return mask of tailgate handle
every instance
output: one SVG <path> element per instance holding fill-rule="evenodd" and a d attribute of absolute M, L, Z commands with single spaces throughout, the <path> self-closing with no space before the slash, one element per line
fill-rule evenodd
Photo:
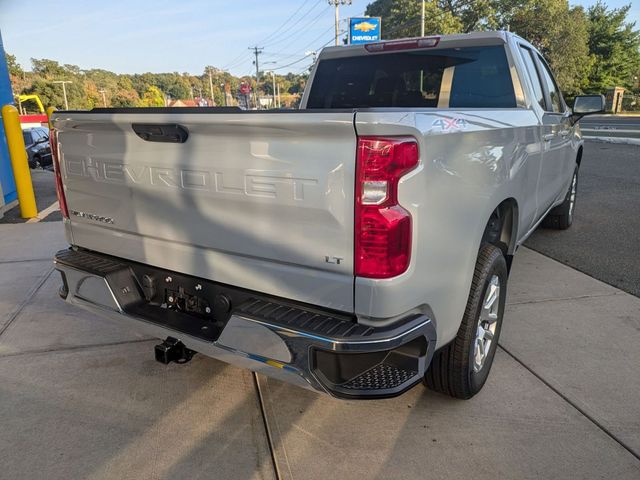
<path fill-rule="evenodd" d="M 149 124 L 133 123 L 132 127 L 135 133 L 142 139 L 146 141 L 155 142 L 180 143 L 185 143 L 189 136 L 188 131 L 184 126 L 176 124 Z"/>

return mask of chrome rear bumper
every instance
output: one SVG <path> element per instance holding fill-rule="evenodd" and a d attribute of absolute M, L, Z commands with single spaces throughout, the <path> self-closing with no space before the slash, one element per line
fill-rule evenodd
<path fill-rule="evenodd" d="M 420 381 L 431 359 L 436 342 L 435 324 L 423 315 L 412 315 L 392 328 L 379 329 L 360 325 L 348 317 L 262 296 L 243 293 L 240 303 L 231 306 L 228 315 L 210 319 L 167 310 L 166 305 L 149 306 L 140 276 L 142 268 L 153 268 L 90 252 L 66 250 L 58 253 L 54 260 L 55 268 L 61 273 L 64 284 L 59 293 L 66 301 L 111 321 L 123 322 L 144 334 L 161 339 L 172 337 L 179 340 L 189 349 L 243 368 L 249 369 L 292 384 L 344 398 L 381 398 L 399 395 Z M 233 287 L 219 286 L 210 281 L 191 278 L 175 272 L 159 272 L 162 276 L 171 275 L 175 286 L 183 280 L 182 293 L 195 281 L 200 292 L 228 291 Z"/>

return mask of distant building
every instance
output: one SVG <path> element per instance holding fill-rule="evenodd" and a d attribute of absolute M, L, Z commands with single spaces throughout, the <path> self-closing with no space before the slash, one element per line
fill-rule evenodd
<path fill-rule="evenodd" d="M 169 107 L 200 107 L 215 106 L 215 102 L 209 99 L 197 97 L 194 99 L 182 99 L 170 100 L 168 104 Z"/>

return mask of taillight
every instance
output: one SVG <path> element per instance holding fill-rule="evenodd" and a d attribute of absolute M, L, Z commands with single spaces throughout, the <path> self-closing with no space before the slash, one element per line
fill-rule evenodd
<path fill-rule="evenodd" d="M 356 183 L 355 232 L 355 272 L 357 276 L 372 278 L 389 278 L 403 273 L 408 267 L 410 259 L 412 226 L 410 214 L 398 202 L 397 195 L 398 183 L 401 177 L 418 165 L 419 161 L 418 145 L 415 139 L 407 137 L 359 137 L 357 151 Z"/>
<path fill-rule="evenodd" d="M 51 129 L 49 139 L 54 168 L 55 176 L 56 191 L 61 212 L 64 218 L 69 218 L 69 215 L 62 180 L 58 151 L 57 132 L 53 129 Z"/>

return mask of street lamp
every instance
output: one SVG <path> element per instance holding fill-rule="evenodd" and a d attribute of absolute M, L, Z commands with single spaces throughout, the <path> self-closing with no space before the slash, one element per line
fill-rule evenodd
<path fill-rule="evenodd" d="M 69 84 L 74 83 L 71 81 L 54 81 L 51 83 L 58 84 L 62 84 L 63 89 L 63 93 L 65 106 L 65 110 L 67 110 L 69 109 L 68 104 L 66 90 L 66 86 L 67 82 Z"/>
<path fill-rule="evenodd" d="M 272 76 L 272 91 L 273 103 L 275 109 L 277 106 L 276 92 L 275 73 L 274 71 L 266 71 L 263 73 L 267 74 L 271 74 Z"/>
<path fill-rule="evenodd" d="M 103 103 L 103 105 L 106 109 L 106 98 L 105 93 L 106 95 L 106 91 L 105 89 L 101 89 L 102 90 L 98 90 L 100 91 L 98 92 L 102 94 Z"/>
<path fill-rule="evenodd" d="M 271 74 L 272 76 L 272 81 L 273 95 L 272 93 L 274 107 L 276 106 L 276 102 L 275 83 L 275 72 L 273 71 L 265 71 L 262 73 L 267 74 Z M 263 62 L 262 65 L 274 64 L 277 65 L 277 61 L 270 61 L 266 62 Z"/>

